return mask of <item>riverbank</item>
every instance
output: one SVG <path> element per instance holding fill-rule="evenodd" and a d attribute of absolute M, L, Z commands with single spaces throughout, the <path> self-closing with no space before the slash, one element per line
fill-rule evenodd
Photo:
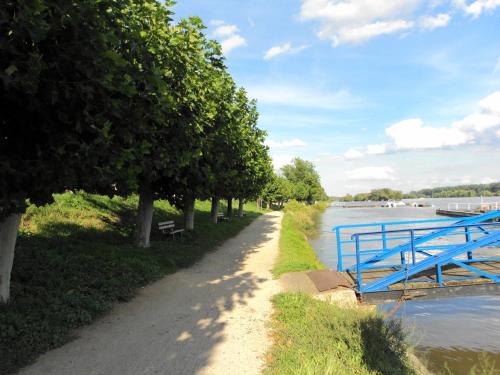
<path fill-rule="evenodd" d="M 408 341 L 398 322 L 385 323 L 379 313 L 372 309 L 340 306 L 327 302 L 321 301 L 301 293 L 280 293 L 273 298 L 274 314 L 271 325 L 274 344 L 268 355 L 268 360 L 265 374 L 310 374 L 314 373 L 331 374 L 417 374 L 415 368 L 410 359 Z M 314 250 L 307 240 L 306 234 L 318 233 L 321 214 L 328 205 L 304 206 L 294 202 L 285 207 L 280 243 L 280 256 L 272 272 L 277 276 L 290 272 L 313 270 L 326 268 L 318 259 Z"/>
<path fill-rule="evenodd" d="M 180 269 L 191 265 L 225 241 L 236 235 L 261 214 L 253 203 L 245 206 L 246 216 L 216 225 L 209 222 L 210 202 L 196 202 L 195 231 L 174 240 L 163 238 L 153 228 L 152 247 L 145 250 L 131 246 L 138 197 L 113 198 L 83 193 L 55 195 L 56 200 L 53 204 L 38 208 L 30 206 L 22 219 L 12 275 L 12 296 L 9 305 L 0 306 L 0 374 L 12 372 L 36 358 L 40 354 L 70 341 L 74 334 L 74 329 L 90 323 L 110 310 L 116 303 L 130 300 L 140 288 Z M 181 213 L 164 201 L 156 201 L 153 223 L 174 219 L 179 227 L 182 222 Z"/>
<path fill-rule="evenodd" d="M 325 202 L 321 202 L 314 205 L 306 205 L 296 202 L 290 202 L 285 206 L 280 239 L 280 250 L 279 257 L 273 268 L 273 274 L 277 277 L 289 272 L 293 272 L 322 269 L 326 267 L 319 261 L 314 250 L 309 243 L 307 238 L 318 234 L 321 214 L 329 205 Z"/>

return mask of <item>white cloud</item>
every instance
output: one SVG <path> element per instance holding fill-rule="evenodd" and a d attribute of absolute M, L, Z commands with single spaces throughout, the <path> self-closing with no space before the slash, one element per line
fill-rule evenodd
<path fill-rule="evenodd" d="M 413 13 L 422 0 L 302 0 L 301 15 L 302 20 L 313 20 L 321 22 L 318 33 L 319 37 L 330 40 L 334 46 L 343 43 L 359 43 L 384 34 L 396 33 L 414 27 L 414 22 L 408 19 Z"/>
<path fill-rule="evenodd" d="M 352 181 L 384 180 L 391 181 L 396 180 L 394 169 L 388 166 L 382 166 L 380 167 L 363 167 L 349 171 L 346 174 L 347 180 Z"/>
<path fill-rule="evenodd" d="M 275 141 L 270 139 L 266 141 L 266 145 L 270 147 L 275 149 L 284 148 L 307 147 L 307 143 L 302 140 L 294 138 L 296 139 L 286 140 L 285 140 L 281 142 Z"/>
<path fill-rule="evenodd" d="M 337 35 L 332 40 L 333 45 L 336 46 L 340 44 L 349 43 L 355 44 L 364 42 L 375 37 L 385 34 L 389 34 L 408 29 L 413 27 L 413 22 L 402 20 L 396 20 L 387 22 L 379 21 L 358 27 L 348 28 L 339 31 Z"/>
<path fill-rule="evenodd" d="M 271 156 L 273 164 L 275 170 L 277 170 L 286 165 L 291 163 L 295 156 L 294 155 L 286 154 L 275 154 Z"/>
<path fill-rule="evenodd" d="M 334 110 L 350 108 L 360 106 L 361 100 L 352 96 L 347 90 L 341 90 L 334 92 L 328 92 L 312 87 L 293 86 L 288 84 L 284 85 L 276 84 L 266 84 L 254 86 L 246 86 L 250 97 L 256 98 L 261 103 L 288 106 L 316 108 Z"/>
<path fill-rule="evenodd" d="M 360 150 L 353 148 L 344 153 L 343 155 L 346 160 L 352 160 L 362 158 L 364 155 Z"/>
<path fill-rule="evenodd" d="M 223 24 L 218 26 L 212 34 L 214 37 L 218 37 L 222 38 L 232 36 L 240 31 L 236 25 L 227 25 Z"/>
<path fill-rule="evenodd" d="M 479 17 L 483 12 L 493 12 L 500 4 L 500 0 L 413 0 L 302 0 L 300 15 L 301 19 L 307 21 L 315 21 L 319 23 L 317 34 L 320 38 L 331 41 L 332 45 L 361 43 L 382 35 L 393 34 L 406 35 L 410 30 L 419 29 L 433 30 L 442 27 L 446 27 L 450 22 L 453 13 L 458 9 L 475 18 Z M 426 13 L 435 11 L 436 9 L 445 10 L 438 14 Z"/>
<path fill-rule="evenodd" d="M 470 15 L 474 18 L 478 17 L 484 12 L 490 11 L 490 12 L 494 10 L 498 7 L 500 7 L 500 0 L 476 0 L 469 4 L 464 0 L 455 2 L 466 14 Z"/>
<path fill-rule="evenodd" d="M 247 45 L 246 41 L 242 36 L 238 35 L 234 35 L 226 39 L 221 42 L 222 52 L 225 54 L 227 54 L 232 50 L 238 47 L 245 46 Z"/>
<path fill-rule="evenodd" d="M 227 54 L 233 49 L 247 45 L 245 38 L 240 35 L 238 27 L 236 25 L 228 24 L 221 20 L 213 20 L 209 23 L 214 26 L 215 26 L 215 30 L 212 32 L 212 36 L 219 39 L 223 53 Z"/>
<path fill-rule="evenodd" d="M 468 144 L 491 144 L 500 141 L 500 91 L 496 91 L 478 102 L 478 111 L 467 116 L 460 120 L 456 121 L 445 127 L 436 127 L 425 125 L 422 119 L 418 118 L 409 119 L 398 122 L 385 129 L 385 133 L 389 137 L 391 142 L 386 144 L 375 144 L 364 147 L 358 147 L 348 150 L 344 155 L 345 159 L 357 159 L 367 155 L 379 155 L 397 151 L 437 149 Z"/>
<path fill-rule="evenodd" d="M 367 155 L 376 155 L 385 154 L 388 150 L 388 149 L 387 145 L 380 144 L 378 144 L 373 145 L 369 145 L 366 147 L 366 151 L 365 151 Z"/>
<path fill-rule="evenodd" d="M 466 143 L 469 139 L 466 133 L 458 129 L 452 127 L 444 128 L 437 128 L 424 125 L 422 119 L 416 118 L 402 121 L 395 124 L 386 129 L 386 133 L 391 139 L 394 145 L 397 150 L 408 150 L 425 149 L 440 148 L 448 146 L 454 146 Z"/>
<path fill-rule="evenodd" d="M 420 21 L 420 25 L 422 28 L 432 30 L 437 28 L 444 27 L 448 25 L 451 19 L 451 15 L 444 13 L 442 13 L 435 16 L 425 16 L 421 17 Z"/>
<path fill-rule="evenodd" d="M 308 47 L 304 45 L 297 47 L 293 47 L 291 43 L 289 42 L 279 46 L 275 46 L 271 48 L 265 53 L 264 58 L 265 60 L 269 60 L 280 55 L 285 54 L 293 54 L 298 53 Z"/>

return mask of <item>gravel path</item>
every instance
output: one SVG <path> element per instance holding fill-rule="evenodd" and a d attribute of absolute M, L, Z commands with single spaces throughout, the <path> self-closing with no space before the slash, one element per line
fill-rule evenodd
<path fill-rule="evenodd" d="M 119 305 L 108 315 L 94 324 L 79 331 L 78 338 L 67 345 L 43 355 L 37 362 L 23 370 L 20 374 L 83 375 L 94 375 L 186 374 L 258 374 L 262 368 L 265 354 L 270 344 L 265 325 L 272 311 L 270 297 L 280 290 L 279 282 L 273 279 L 270 270 L 277 255 L 281 213 L 271 213 L 262 216 L 252 223 L 237 236 L 223 244 L 217 251 L 207 255 L 199 263 L 188 269 L 180 271 L 144 288 L 131 302 Z"/>

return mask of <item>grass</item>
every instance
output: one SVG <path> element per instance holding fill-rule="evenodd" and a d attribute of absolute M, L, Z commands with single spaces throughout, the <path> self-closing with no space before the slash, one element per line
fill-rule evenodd
<path fill-rule="evenodd" d="M 277 261 L 273 269 L 274 276 L 278 277 L 284 273 L 302 271 L 321 269 L 326 268 L 318 259 L 314 250 L 308 242 L 307 237 L 311 237 L 318 234 L 321 214 L 327 207 L 327 203 L 320 203 L 310 206 L 301 204 L 297 202 L 291 202 L 285 206 L 280 239 L 280 253 Z"/>
<path fill-rule="evenodd" d="M 131 246 L 138 198 L 134 196 L 127 198 L 107 197 L 82 193 L 56 195 L 54 204 L 43 207 L 30 206 L 22 219 L 13 268 L 10 304 L 0 306 L 0 374 L 10 373 L 27 364 L 40 354 L 70 341 L 74 329 L 87 324 L 111 309 L 115 303 L 128 300 L 133 297 L 137 289 L 179 269 L 190 265 L 227 239 L 234 236 L 260 214 L 254 204 L 245 205 L 246 216 L 216 225 L 209 222 L 210 202 L 197 202 L 196 207 L 195 231 L 175 240 L 164 238 L 153 228 L 151 249 L 142 249 Z M 165 201 L 156 201 L 153 224 L 159 221 L 173 220 L 182 227 L 182 215 Z"/>
<path fill-rule="evenodd" d="M 268 364 L 264 374 L 320 374 L 325 375 L 350 374 L 415 374 L 407 357 L 407 347 L 400 324 L 396 321 L 384 322 L 376 312 L 366 310 L 342 308 L 332 304 L 316 300 L 303 294 L 291 293 L 283 293 L 275 296 L 273 300 L 275 313 L 272 325 L 274 342 L 273 348 L 268 355 Z"/>

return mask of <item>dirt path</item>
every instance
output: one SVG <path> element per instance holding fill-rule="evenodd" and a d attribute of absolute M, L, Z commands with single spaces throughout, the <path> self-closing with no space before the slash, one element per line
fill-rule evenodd
<path fill-rule="evenodd" d="M 279 283 L 273 279 L 270 270 L 277 254 L 281 213 L 271 213 L 258 218 L 236 237 L 226 242 L 215 252 L 208 255 L 194 266 L 167 277 L 143 289 L 135 299 L 114 309 L 109 315 L 78 333 L 79 338 L 72 342 L 43 356 L 33 365 L 24 369 L 21 374 L 81 375 L 146 374 L 259 374 L 269 343 L 265 325 L 271 313 L 270 297 L 279 291 Z"/>

